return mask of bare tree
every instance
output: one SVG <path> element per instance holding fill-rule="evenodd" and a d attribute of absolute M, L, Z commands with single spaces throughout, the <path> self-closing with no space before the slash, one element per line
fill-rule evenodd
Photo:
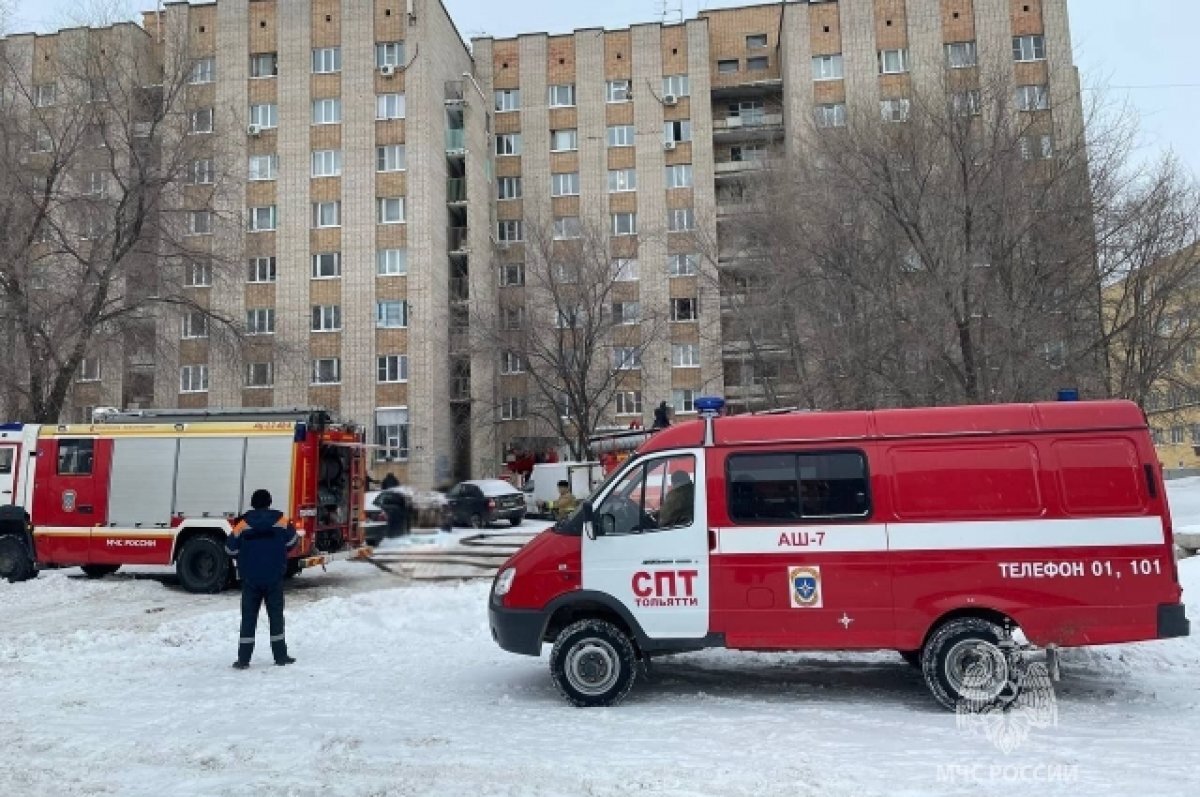
<path fill-rule="evenodd" d="M 741 326 L 769 317 L 779 362 L 794 383 L 790 394 L 776 400 L 821 408 L 1018 401 L 1042 398 L 1069 384 L 1093 395 L 1107 391 L 1103 356 L 1104 330 L 1097 313 L 1104 278 L 1097 260 L 1096 192 L 1089 169 L 1107 178 L 1120 149 L 1112 145 L 1123 131 L 1102 129 L 1080 118 L 1079 97 L 1061 97 L 1053 108 L 1043 92 L 1021 94 L 1016 105 L 1010 81 L 984 78 L 976 88 L 947 85 L 925 87 L 906 100 L 884 105 L 885 120 L 875 108 L 852 109 L 846 123 L 808 130 L 799 157 L 755 183 L 751 212 L 737 219 L 743 256 L 724 268 L 725 279 L 741 280 L 750 312 L 739 314 Z M 739 330 L 729 330 L 726 339 L 742 337 Z"/>
<path fill-rule="evenodd" d="M 485 410 L 499 427 L 512 420 L 525 420 L 528 436 L 545 436 L 565 441 L 574 459 L 586 458 L 593 432 L 612 417 L 619 392 L 637 389 L 631 382 L 648 347 L 663 338 L 666 318 L 639 302 L 637 283 L 627 279 L 610 249 L 608 230 L 572 219 L 543 223 L 525 221 L 524 259 L 510 267 L 522 270 L 523 292 L 504 292 L 498 311 L 476 312 L 472 325 L 475 347 L 496 361 L 499 372 L 495 400 Z M 503 249 L 498 254 L 499 263 L 511 260 Z"/>
<path fill-rule="evenodd" d="M 217 194 L 235 184 L 220 171 L 211 140 L 212 109 L 187 108 L 186 98 L 197 68 L 186 55 L 186 47 L 163 47 L 138 26 L 125 24 L 103 29 L 63 32 L 52 77 L 32 65 L 33 43 L 16 38 L 0 42 L 0 97 L 0 314 L 12 344 L 6 358 L 13 371 L 5 381 L 10 410 L 32 421 L 58 422 L 81 370 L 100 358 L 124 368 L 124 357 L 133 351 L 149 352 L 151 360 L 165 339 L 179 340 L 179 329 L 219 346 L 236 344 L 239 335 L 233 321 L 210 308 L 203 288 L 231 266 L 213 254 L 208 243 L 223 224 L 241 224 L 211 212 Z"/>

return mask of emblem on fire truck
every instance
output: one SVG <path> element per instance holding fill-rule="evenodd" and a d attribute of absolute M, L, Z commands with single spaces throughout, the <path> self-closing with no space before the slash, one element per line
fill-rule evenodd
<path fill-rule="evenodd" d="M 72 490 L 66 490 L 62 492 L 61 501 L 62 510 L 66 512 L 71 512 L 75 510 L 76 502 L 76 493 Z"/>
<path fill-rule="evenodd" d="M 788 572 L 789 590 L 791 598 L 791 607 L 796 608 L 820 608 L 823 606 L 820 566 L 797 566 L 790 567 Z"/>

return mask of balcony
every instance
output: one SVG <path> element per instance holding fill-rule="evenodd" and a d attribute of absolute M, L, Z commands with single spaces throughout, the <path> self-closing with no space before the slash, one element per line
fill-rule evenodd
<path fill-rule="evenodd" d="M 467 191 L 466 178 L 449 178 L 447 182 L 447 204 L 462 204 L 467 202 Z"/>
<path fill-rule="evenodd" d="M 741 141 L 765 138 L 777 138 L 783 136 L 783 115 L 757 113 L 713 119 L 713 139 L 726 142 Z"/>
<path fill-rule="evenodd" d="M 444 85 L 444 103 L 447 105 L 458 105 L 464 103 L 464 82 L 461 80 L 453 80 L 451 81 L 446 81 Z"/>
<path fill-rule="evenodd" d="M 725 82 L 731 76 L 723 76 L 719 83 L 712 86 L 711 95 L 717 99 L 724 99 L 744 97 L 766 97 L 779 94 L 784 86 L 781 78 L 767 78 L 753 79 L 747 74 L 747 79 Z"/>
<path fill-rule="evenodd" d="M 766 161 L 759 159 L 746 159 L 748 160 L 717 162 L 715 165 L 715 174 L 718 179 L 744 175 L 749 172 L 756 172 L 763 171 L 766 167 Z"/>
<path fill-rule="evenodd" d="M 461 155 L 465 154 L 465 130 L 460 128 L 451 128 L 446 130 L 446 152 L 450 155 Z"/>
<path fill-rule="evenodd" d="M 450 252 L 459 253 L 466 253 L 469 249 L 469 228 L 465 227 L 450 227 L 448 230 L 448 248 Z"/>

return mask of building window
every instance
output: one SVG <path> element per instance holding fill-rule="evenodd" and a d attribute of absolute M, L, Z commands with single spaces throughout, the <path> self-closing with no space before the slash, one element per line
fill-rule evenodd
<path fill-rule="evenodd" d="M 248 232 L 254 233 L 256 232 L 275 231 L 277 227 L 277 209 L 275 205 L 254 207 L 248 209 L 248 222 L 247 226 Z"/>
<path fill-rule="evenodd" d="M 672 298 L 670 301 L 670 320 L 674 322 L 689 322 L 698 320 L 698 303 L 696 299 L 690 298 Z"/>
<path fill-rule="evenodd" d="M 1037 111 L 1049 109 L 1048 86 L 1043 85 L 1021 85 L 1016 88 L 1016 103 L 1019 111 Z"/>
<path fill-rule="evenodd" d="M 560 308 L 556 310 L 555 327 L 561 329 L 575 329 L 578 323 L 580 311 L 576 306 L 569 308 Z"/>
<path fill-rule="evenodd" d="M 608 193 L 628 192 L 636 190 L 637 186 L 636 170 L 632 168 L 625 169 L 611 170 L 608 173 Z"/>
<path fill-rule="evenodd" d="M 518 177 L 499 177 L 497 183 L 497 198 L 500 200 L 507 200 L 520 199 L 522 196 L 522 178 Z"/>
<path fill-rule="evenodd" d="M 910 103 L 909 99 L 890 99 L 886 100 L 882 100 L 880 104 L 882 120 L 886 122 L 902 122 L 907 121 L 909 115 Z"/>
<path fill-rule="evenodd" d="M 203 108 L 191 111 L 189 115 L 189 132 L 193 134 L 213 133 L 213 126 L 214 114 L 212 108 Z"/>
<path fill-rule="evenodd" d="M 494 91 L 494 103 L 495 111 L 500 112 L 517 111 L 520 107 L 520 89 L 506 89 Z"/>
<path fill-rule="evenodd" d="M 198 185 L 212 185 L 215 181 L 215 172 L 214 163 L 211 158 L 205 158 L 196 160 L 192 163 L 192 183 Z"/>
<path fill-rule="evenodd" d="M 378 374 L 377 379 L 379 383 L 400 383 L 408 381 L 408 355 L 385 355 L 377 357 L 378 367 Z"/>
<path fill-rule="evenodd" d="M 1038 136 L 1027 136 L 1019 138 L 1019 146 L 1022 159 L 1027 160 L 1047 160 L 1054 157 L 1054 148 L 1053 137 L 1049 135 L 1040 135 Z"/>
<path fill-rule="evenodd" d="M 501 156 L 517 156 L 521 154 L 522 150 L 522 141 L 520 133 L 508 133 L 496 135 L 496 155 Z"/>
<path fill-rule="evenodd" d="M 668 273 L 670 277 L 680 277 L 693 276 L 697 273 L 699 260 L 699 256 L 695 254 L 675 254 L 668 256 Z"/>
<path fill-rule="evenodd" d="M 673 96 L 677 98 L 690 96 L 690 82 L 688 74 L 679 75 L 664 76 L 663 81 L 663 93 L 664 97 Z"/>
<path fill-rule="evenodd" d="M 612 236 L 631 236 L 637 234 L 637 213 L 627 212 L 611 214 Z"/>
<path fill-rule="evenodd" d="M 269 362 L 263 363 L 249 363 L 247 366 L 245 387 L 249 388 L 268 388 L 272 387 L 274 382 L 273 363 Z"/>
<path fill-rule="evenodd" d="M 253 155 L 249 156 L 248 173 L 248 180 L 253 181 L 269 181 L 277 179 L 278 167 L 278 155 Z"/>
<path fill-rule="evenodd" d="M 211 57 L 207 57 L 197 59 L 192 62 L 192 68 L 189 77 L 189 84 L 204 84 L 213 83 L 215 76 L 215 58 Z"/>
<path fill-rule="evenodd" d="M 56 100 L 56 84 L 51 83 L 35 86 L 33 92 L 34 105 L 37 107 L 48 107 L 53 106 Z"/>
<path fill-rule="evenodd" d="M 341 71 L 341 52 L 340 47 L 329 47 L 325 48 L 316 48 L 312 50 L 312 72 L 316 74 L 329 74 L 336 73 Z"/>
<path fill-rule="evenodd" d="M 406 147 L 402 144 L 391 144 L 377 147 L 377 172 L 397 172 L 406 170 Z"/>
<path fill-rule="evenodd" d="M 525 372 L 522 358 L 518 352 L 506 351 L 501 354 L 501 365 L 500 372 L 504 375 L 513 375 Z"/>
<path fill-rule="evenodd" d="M 717 69 L 719 74 L 733 74 L 738 72 L 740 67 L 740 61 L 737 59 L 721 59 L 717 61 Z"/>
<path fill-rule="evenodd" d="M 846 111 L 846 105 L 843 103 L 834 103 L 832 104 L 824 104 L 816 106 L 815 111 L 815 117 L 816 125 L 820 128 L 832 128 L 845 127 L 847 122 Z"/>
<path fill-rule="evenodd" d="M 684 188 L 689 188 L 693 187 L 693 172 L 691 164 L 680 164 L 666 167 L 665 176 L 666 185 L 667 189 Z"/>
<path fill-rule="evenodd" d="M 340 226 L 340 200 L 312 203 L 312 227 L 315 229 L 336 227 Z"/>
<path fill-rule="evenodd" d="M 578 133 L 577 129 L 562 129 L 551 131 L 551 152 L 574 151 L 578 149 Z"/>
<path fill-rule="evenodd" d="M 672 392 L 672 408 L 677 413 L 695 413 L 695 408 L 694 402 L 695 398 L 695 391 L 691 389 L 674 389 Z"/>
<path fill-rule="evenodd" d="M 617 282 L 626 282 L 637 281 L 639 278 L 639 267 L 638 260 L 634 258 L 618 258 L 613 260 L 612 264 L 613 274 L 613 280 Z"/>
<path fill-rule="evenodd" d="M 612 351 L 613 366 L 614 370 L 635 370 L 641 368 L 641 351 L 635 347 L 614 347 Z"/>
<path fill-rule="evenodd" d="M 405 95 L 402 93 L 390 93 L 377 95 L 377 101 L 376 120 L 388 120 L 401 119 L 405 118 Z"/>
<path fill-rule="evenodd" d="M 404 328 L 408 327 L 408 302 L 401 300 L 385 300 L 376 302 L 376 326 L 381 329 Z"/>
<path fill-rule="evenodd" d="M 607 145 L 610 147 L 631 147 L 635 145 L 635 129 L 633 125 L 617 125 L 607 127 Z"/>
<path fill-rule="evenodd" d="M 843 55 L 839 54 L 816 56 L 812 58 L 812 71 L 814 81 L 844 79 Z"/>
<path fill-rule="evenodd" d="M 668 217 L 667 224 L 669 232 L 680 232 L 695 230 L 695 216 L 693 208 L 668 209 Z"/>
<path fill-rule="evenodd" d="M 1027 35 L 1013 38 L 1013 61 L 1024 62 L 1045 60 L 1046 56 L 1044 35 Z"/>
<path fill-rule="evenodd" d="M 980 91 L 976 88 L 961 92 L 954 92 L 951 96 L 951 110 L 954 115 L 961 116 L 972 116 L 982 114 L 982 103 Z"/>
<path fill-rule="evenodd" d="M 746 36 L 746 49 L 750 50 L 757 49 L 764 49 L 768 47 L 768 34 L 754 34 Z"/>
<path fill-rule="evenodd" d="M 953 69 L 971 68 L 977 65 L 977 51 L 976 42 L 972 41 L 949 43 L 945 45 L 946 56 L 948 68 Z"/>
<path fill-rule="evenodd" d="M 210 287 L 212 284 L 212 277 L 213 271 L 211 263 L 207 261 L 191 261 L 185 264 L 185 285 L 188 287 Z"/>
<path fill-rule="evenodd" d="M 574 107 L 576 103 L 576 96 L 575 85 L 570 84 L 564 85 L 553 85 L 548 87 L 548 103 L 551 108 L 560 107 Z"/>
<path fill-rule="evenodd" d="M 207 392 L 209 387 L 208 370 L 208 365 L 187 365 L 180 368 L 180 393 L 202 393 Z"/>
<path fill-rule="evenodd" d="M 900 74 L 908 71 L 908 51 L 905 49 L 891 49 L 879 51 L 879 64 L 880 74 Z"/>
<path fill-rule="evenodd" d="M 525 285 L 525 267 L 524 263 L 507 263 L 500 266 L 498 270 L 500 287 L 519 287 Z"/>
<path fill-rule="evenodd" d="M 85 357 L 81 361 L 77 378 L 77 382 L 97 382 L 101 380 L 101 360 L 97 357 Z"/>
<path fill-rule="evenodd" d="M 401 41 L 394 42 L 385 42 L 377 43 L 375 47 L 375 55 L 376 67 L 379 68 L 386 66 L 399 67 L 403 66 L 405 62 L 405 44 Z"/>
<path fill-rule="evenodd" d="M 336 278 L 341 276 L 340 258 L 340 252 L 327 252 L 323 253 L 317 253 L 312 255 L 312 279 L 329 279 Z"/>
<path fill-rule="evenodd" d="M 672 349 L 672 367 L 677 368 L 684 368 L 699 367 L 700 363 L 699 344 L 673 344 Z"/>
<path fill-rule="evenodd" d="M 275 333 L 275 310 L 271 308 L 251 308 L 247 310 L 246 321 L 247 334 L 252 336 L 265 335 L 271 335 Z"/>
<path fill-rule="evenodd" d="M 376 255 L 377 265 L 377 276 L 402 276 L 407 274 L 407 249 L 393 248 L 378 250 Z"/>
<path fill-rule="evenodd" d="M 510 421 L 520 420 L 524 418 L 526 414 L 526 399 L 522 397 L 510 397 L 501 398 L 501 420 Z"/>
<path fill-rule="evenodd" d="M 250 106 L 250 124 L 264 130 L 277 128 L 278 123 L 278 107 L 274 104 L 256 104 Z"/>
<path fill-rule="evenodd" d="M 690 120 L 673 120 L 664 123 L 664 141 L 676 143 L 688 142 L 692 140 L 692 128 Z"/>
<path fill-rule="evenodd" d="M 762 100 L 746 100 L 728 104 L 728 117 L 733 118 L 739 118 L 744 126 L 756 126 L 764 124 L 765 104 Z"/>
<path fill-rule="evenodd" d="M 577 239 L 582 236 L 581 226 L 579 217 L 572 216 L 570 217 L 558 217 L 553 219 L 553 223 L 552 236 L 554 240 L 560 240 Z"/>
<path fill-rule="evenodd" d="M 642 414 L 642 395 L 641 391 L 620 391 L 616 393 L 615 412 L 619 415 L 638 415 Z"/>
<path fill-rule="evenodd" d="M 747 71 L 753 72 L 758 71 L 765 71 L 769 69 L 769 58 L 765 56 L 747 58 L 746 64 Z"/>
<path fill-rule="evenodd" d="M 767 155 L 767 150 L 765 146 L 757 144 L 742 145 L 732 146 L 730 150 L 730 158 L 731 162 L 760 162 L 766 159 Z"/>
<path fill-rule="evenodd" d="M 278 72 L 278 58 L 277 53 L 273 52 L 266 53 L 252 54 L 250 57 L 250 77 L 255 79 L 260 78 L 268 78 L 277 76 Z"/>
<path fill-rule="evenodd" d="M 212 215 L 210 211 L 191 211 L 189 215 L 189 227 L 188 231 L 190 235 L 212 235 Z"/>
<path fill-rule="evenodd" d="M 342 171 L 342 150 L 320 150 L 312 152 L 311 161 L 311 176 L 314 178 L 339 176 Z"/>
<path fill-rule="evenodd" d="M 629 102 L 632 98 L 631 85 L 631 80 L 611 80 L 606 82 L 606 102 L 611 103 Z"/>
<path fill-rule="evenodd" d="M 377 223 L 381 225 L 405 223 L 405 197 L 379 197 L 377 201 Z"/>
<path fill-rule="evenodd" d="M 1170 442 L 1174 445 L 1179 445 L 1185 443 L 1185 427 L 1181 426 L 1173 426 L 1170 431 Z"/>
<path fill-rule="evenodd" d="M 320 305 L 311 307 L 311 332 L 332 332 L 341 330 L 342 324 L 340 305 Z"/>
<path fill-rule="evenodd" d="M 523 222 L 516 220 L 500 221 L 497 226 L 497 239 L 501 242 L 508 243 L 523 242 Z"/>
<path fill-rule="evenodd" d="M 623 325 L 630 325 L 639 323 L 640 319 L 640 303 L 635 301 L 612 302 L 612 316 L 614 324 Z"/>
<path fill-rule="evenodd" d="M 276 281 L 276 257 L 257 257 L 249 259 L 248 266 L 248 277 L 247 282 L 252 283 L 272 283 Z"/>
<path fill-rule="evenodd" d="M 572 172 L 570 173 L 558 173 L 552 175 L 552 189 L 551 193 L 553 197 L 572 196 L 578 196 L 580 192 L 579 183 L 579 172 Z"/>
<path fill-rule="evenodd" d="M 377 409 L 375 413 L 375 425 L 376 429 L 375 442 L 379 447 L 376 451 L 376 461 L 407 461 L 410 455 L 409 442 L 409 415 L 407 407 L 393 409 Z"/>
<path fill-rule="evenodd" d="M 312 125 L 339 124 L 342 119 L 342 110 L 340 98 L 325 98 L 312 101 Z"/>
<path fill-rule="evenodd" d="M 340 359 L 336 358 L 322 358 L 312 360 L 312 384 L 320 385 L 339 384 L 341 381 L 340 370 Z"/>

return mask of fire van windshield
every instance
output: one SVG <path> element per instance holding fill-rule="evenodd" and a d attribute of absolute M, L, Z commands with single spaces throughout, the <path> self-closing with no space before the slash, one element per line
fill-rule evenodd
<path fill-rule="evenodd" d="M 584 521 L 584 507 L 595 501 L 596 497 L 612 483 L 616 477 L 626 472 L 627 467 L 620 467 L 613 471 L 587 496 L 586 500 L 580 502 L 575 511 L 566 519 L 554 525 L 550 531 L 570 536 L 578 536 L 582 534 Z M 626 465 L 632 464 L 634 460 L 630 460 Z"/>

